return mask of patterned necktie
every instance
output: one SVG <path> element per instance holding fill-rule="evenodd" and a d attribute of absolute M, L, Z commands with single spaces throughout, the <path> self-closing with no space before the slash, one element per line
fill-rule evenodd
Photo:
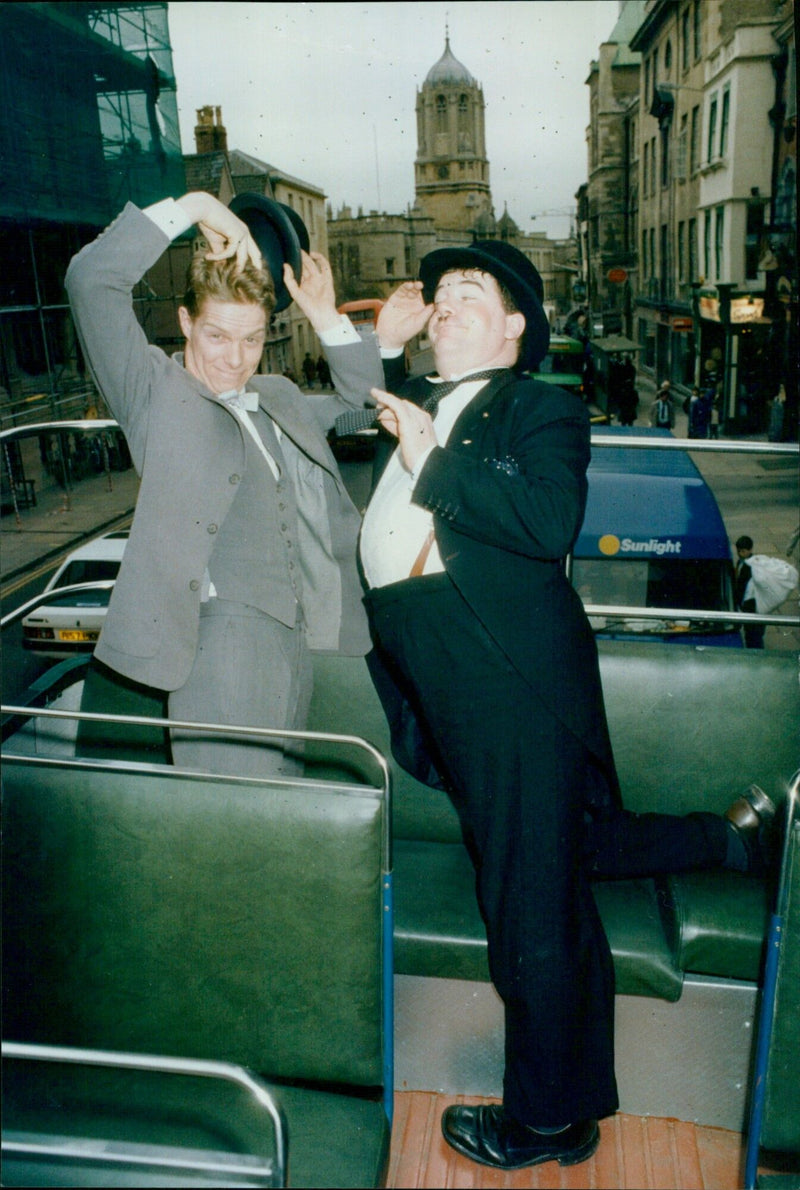
<path fill-rule="evenodd" d="M 441 400 L 454 391 L 463 383 L 494 378 L 506 369 L 495 368 L 473 373 L 456 380 L 429 382 L 429 390 L 420 406 L 434 418 Z M 359 410 L 352 410 L 338 416 L 335 420 L 334 426 L 337 436 L 351 434 L 374 425 L 376 420 L 376 411 L 373 407 Z"/>

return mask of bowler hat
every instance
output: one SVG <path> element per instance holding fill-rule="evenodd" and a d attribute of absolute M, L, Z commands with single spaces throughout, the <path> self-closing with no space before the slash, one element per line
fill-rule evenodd
<path fill-rule="evenodd" d="M 519 370 L 531 369 L 541 361 L 549 348 L 550 328 L 543 307 L 543 284 L 537 269 L 521 251 L 504 241 L 485 240 L 475 242 L 470 246 L 439 249 L 427 254 L 420 263 L 420 277 L 423 283 L 423 295 L 426 302 L 432 301 L 438 281 L 444 273 L 452 270 L 475 269 L 492 275 L 508 289 L 525 318 L 526 328 L 520 355 L 516 365 Z"/>
<path fill-rule="evenodd" d="M 289 263 L 299 283 L 302 271 L 301 250 L 309 251 L 309 238 L 307 230 L 300 216 L 290 206 L 256 193 L 243 193 L 235 196 L 229 203 L 229 207 L 246 225 L 261 254 L 272 279 L 276 297 L 275 312 L 279 312 L 289 306 L 292 300 L 283 280 L 283 264 Z"/>

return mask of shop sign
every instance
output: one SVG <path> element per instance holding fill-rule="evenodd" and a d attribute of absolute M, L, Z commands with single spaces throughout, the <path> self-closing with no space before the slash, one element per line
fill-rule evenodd
<path fill-rule="evenodd" d="M 674 317 L 671 321 L 671 327 L 673 331 L 691 331 L 693 328 L 693 322 L 692 318 L 686 317 Z"/>
<path fill-rule="evenodd" d="M 624 268 L 618 267 L 614 267 L 609 269 L 606 275 L 609 282 L 615 284 L 621 284 L 628 280 L 628 273 Z"/>
<path fill-rule="evenodd" d="M 699 306 L 699 310 L 701 317 L 718 322 L 720 321 L 719 304 L 719 297 L 717 288 L 710 287 L 701 289 L 698 296 Z"/>
<path fill-rule="evenodd" d="M 763 316 L 764 298 L 754 298 L 749 296 L 731 299 L 731 323 L 741 324 L 759 320 Z"/>

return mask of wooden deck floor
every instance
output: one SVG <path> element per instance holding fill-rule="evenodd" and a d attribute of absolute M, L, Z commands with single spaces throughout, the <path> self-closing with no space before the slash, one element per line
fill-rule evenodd
<path fill-rule="evenodd" d="M 601 1122 L 601 1142 L 592 1159 L 577 1166 L 563 1167 L 553 1162 L 507 1174 L 472 1162 L 451 1150 L 441 1135 L 440 1121 L 443 1110 L 451 1103 L 477 1103 L 483 1100 L 421 1092 L 396 1092 L 395 1115 L 387 1186 L 391 1188 L 431 1188 L 437 1190 L 453 1187 L 498 1188 L 572 1188 L 582 1190 L 736 1190 L 743 1185 L 744 1143 L 741 1134 L 711 1127 L 700 1127 L 683 1121 L 619 1114 Z"/>

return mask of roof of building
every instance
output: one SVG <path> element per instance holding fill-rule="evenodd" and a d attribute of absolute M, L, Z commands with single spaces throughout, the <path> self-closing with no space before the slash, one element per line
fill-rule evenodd
<path fill-rule="evenodd" d="M 429 71 L 425 80 L 425 85 L 459 84 L 476 85 L 476 81 L 464 65 L 455 58 L 450 48 L 449 35 L 446 35 L 445 50 L 440 58 Z"/>
<path fill-rule="evenodd" d="M 231 172 L 238 192 L 242 188 L 246 188 L 248 178 L 260 178 L 268 180 L 271 189 L 277 181 L 324 197 L 324 192 L 320 187 L 288 174 L 284 171 L 239 150 L 232 150 L 228 155 Z"/>
<path fill-rule="evenodd" d="M 614 66 L 633 65 L 640 63 L 641 54 L 631 49 L 629 44 L 645 19 L 647 5 L 645 0 L 626 0 L 620 11 L 618 20 L 612 32 L 607 40 L 611 43 L 615 43 L 619 46 L 614 62 Z"/>
<path fill-rule="evenodd" d="M 222 150 L 183 156 L 187 191 L 203 190 L 218 196 L 220 189 L 221 178 L 226 167 L 226 154 Z"/>
<path fill-rule="evenodd" d="M 502 238 L 512 238 L 518 236 L 520 228 L 509 214 L 506 204 L 503 214 L 497 222 L 497 229 Z"/>

